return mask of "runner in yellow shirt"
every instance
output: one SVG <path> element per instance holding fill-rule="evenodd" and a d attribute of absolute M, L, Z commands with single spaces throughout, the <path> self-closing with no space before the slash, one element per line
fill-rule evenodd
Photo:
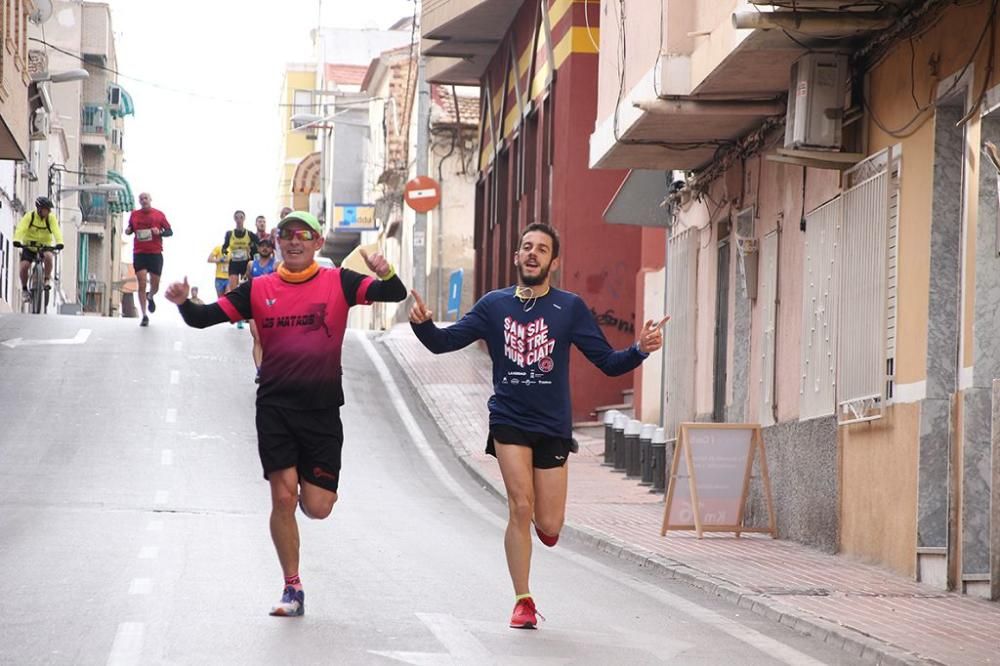
<path fill-rule="evenodd" d="M 221 297 L 227 290 L 229 275 L 228 270 L 229 264 L 228 257 L 223 253 L 221 245 L 217 245 L 213 249 L 207 259 L 208 263 L 215 263 L 215 278 L 214 283 L 217 297 Z"/>

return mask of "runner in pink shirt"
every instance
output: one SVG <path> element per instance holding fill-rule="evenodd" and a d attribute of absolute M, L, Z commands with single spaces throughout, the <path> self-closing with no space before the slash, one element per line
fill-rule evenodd
<path fill-rule="evenodd" d="M 377 279 L 345 269 L 321 268 L 313 258 L 325 242 L 321 224 L 308 212 L 292 212 L 278 224 L 278 237 L 285 259 L 276 272 L 247 281 L 212 304 L 197 305 L 188 300 L 188 282 L 170 284 L 165 297 L 177 305 L 186 323 L 197 328 L 246 319 L 256 321 L 262 348 L 256 419 L 258 448 L 265 478 L 270 482 L 272 502 L 271 534 L 285 578 L 282 600 L 272 608 L 271 615 L 292 616 L 304 614 L 304 595 L 299 575 L 299 536 L 295 513 L 297 505 L 305 516 L 316 519 L 327 518 L 336 502 L 340 475 L 343 432 L 339 409 L 343 402 L 341 356 L 349 309 L 354 305 L 403 301 L 408 292 L 390 264 L 378 253 L 364 258 Z"/>

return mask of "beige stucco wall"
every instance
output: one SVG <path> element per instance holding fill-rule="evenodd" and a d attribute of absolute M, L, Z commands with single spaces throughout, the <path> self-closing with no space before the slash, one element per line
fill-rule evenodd
<path fill-rule="evenodd" d="M 714 0 L 625 0 L 624 7 L 627 50 L 624 68 L 624 93 L 631 91 L 643 77 L 652 71 L 661 52 L 670 55 L 690 54 L 694 46 L 693 38 L 687 35 L 698 23 L 700 13 L 711 10 Z M 598 72 L 598 104 L 596 125 L 600 125 L 613 114 L 618 101 L 621 81 L 619 46 L 621 35 L 620 13 L 618 0 L 602 0 L 599 43 L 600 53 Z M 736 0 L 727 0 L 721 4 L 728 5 Z"/>
<path fill-rule="evenodd" d="M 897 404 L 879 425 L 854 427 L 842 434 L 842 546 L 844 551 L 880 561 L 902 572 L 913 574 L 915 565 L 919 423 L 919 405 Z M 902 147 L 898 279 L 897 386 L 924 381 L 926 370 L 929 273 L 935 122 L 931 113 L 909 136 L 893 137 L 870 121 L 869 154 L 898 143 Z M 947 9 L 938 23 L 914 43 L 915 94 L 918 100 L 929 100 L 942 80 L 960 71 L 969 60 L 975 41 L 955 36 L 980 34 L 990 5 L 983 3 L 978 6 Z M 891 129 L 905 124 L 914 114 L 910 83 L 911 54 L 908 43 L 901 44 L 873 69 L 870 76 L 871 106 L 883 125 Z M 979 128 L 978 115 L 966 126 L 965 177 L 966 258 L 963 287 L 962 366 L 971 366 L 973 357 L 974 280 L 976 203 L 978 196 Z M 971 67 L 973 78 L 971 89 L 977 96 L 982 87 L 988 48 L 983 48 Z M 937 58 L 935 72 L 927 63 Z M 961 437 L 956 437 L 956 446 L 961 446 Z"/>

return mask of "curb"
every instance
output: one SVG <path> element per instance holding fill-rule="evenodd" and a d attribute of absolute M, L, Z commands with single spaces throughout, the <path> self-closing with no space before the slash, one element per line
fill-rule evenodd
<path fill-rule="evenodd" d="M 739 608 L 745 609 L 844 651 L 848 656 L 881 666 L 945 666 L 941 662 L 923 657 L 858 630 L 799 610 L 772 597 L 734 584 L 722 578 L 691 567 L 682 562 L 656 554 L 590 528 L 567 521 L 564 525 L 562 535 L 575 543 L 586 545 L 600 552 L 645 568 L 651 568 L 667 578 L 682 582 L 730 602 Z M 415 385 L 389 345 L 382 343 L 419 397 L 420 403 L 437 428 L 439 434 L 459 462 L 476 481 L 498 500 L 506 502 L 505 490 L 482 472 L 444 433 L 428 404 L 423 391 Z"/>

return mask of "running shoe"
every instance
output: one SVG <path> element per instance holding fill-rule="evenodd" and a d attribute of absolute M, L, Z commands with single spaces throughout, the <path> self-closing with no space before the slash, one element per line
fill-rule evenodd
<path fill-rule="evenodd" d="M 539 529 L 537 525 L 535 525 L 535 530 L 537 535 L 539 539 L 545 546 L 550 547 L 554 547 L 557 543 L 559 538 L 559 534 L 552 536 L 546 534 Z"/>
<path fill-rule="evenodd" d="M 286 617 L 294 617 L 304 615 L 304 590 L 297 590 L 290 585 L 285 587 L 280 603 L 271 608 L 270 616 Z"/>
<path fill-rule="evenodd" d="M 533 600 L 530 596 L 517 601 L 511 619 L 509 627 L 519 629 L 535 629 L 537 624 L 537 618 L 542 616 L 537 611 Z"/>
<path fill-rule="evenodd" d="M 142 327 L 147 327 L 149 324 L 149 320 L 148 316 L 143 316 L 141 320 L 140 325 Z"/>
<path fill-rule="evenodd" d="M 156 309 L 156 305 L 153 298 L 152 293 L 147 296 L 147 305 L 149 313 L 154 313 Z"/>

